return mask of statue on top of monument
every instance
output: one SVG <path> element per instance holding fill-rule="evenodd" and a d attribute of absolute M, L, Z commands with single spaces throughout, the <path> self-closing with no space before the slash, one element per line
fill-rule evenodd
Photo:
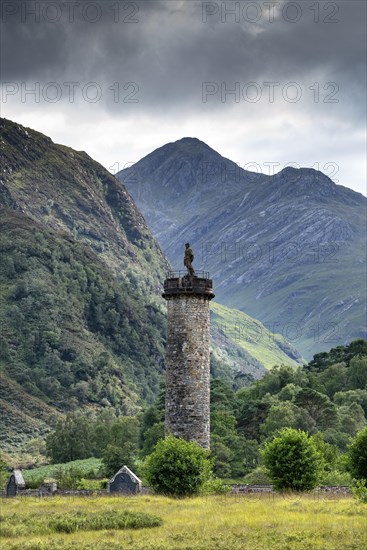
<path fill-rule="evenodd" d="M 190 248 L 190 243 L 187 242 L 185 245 L 185 249 L 184 264 L 188 271 L 188 275 L 192 277 L 196 276 L 195 275 L 195 272 L 192 266 L 192 263 L 194 259 L 194 256 L 191 247 Z"/>

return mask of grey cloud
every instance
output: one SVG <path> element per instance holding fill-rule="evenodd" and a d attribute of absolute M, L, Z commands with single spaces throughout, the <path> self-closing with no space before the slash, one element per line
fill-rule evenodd
<path fill-rule="evenodd" d="M 141 109 L 163 110 L 181 108 L 202 109 L 201 86 L 204 81 L 225 82 L 229 89 L 235 82 L 292 81 L 301 80 L 311 85 L 314 74 L 325 75 L 325 81 L 333 80 L 339 84 L 344 102 L 340 107 L 340 113 L 344 107 L 349 116 L 360 117 L 364 113 L 365 60 L 365 20 L 366 6 L 363 1 L 334 2 L 339 8 L 338 23 L 323 23 L 322 19 L 331 11 L 324 7 L 333 3 L 320 2 L 320 23 L 313 22 L 312 2 L 305 0 L 295 2 L 302 7 L 302 16 L 299 22 L 293 23 L 278 19 L 272 23 L 267 22 L 264 2 L 258 2 L 265 14 L 256 26 L 241 19 L 238 24 L 229 18 L 224 24 L 220 19 L 220 7 L 224 2 L 217 2 L 219 13 L 209 18 L 207 24 L 202 21 L 202 2 L 169 1 L 121 2 L 121 15 L 127 17 L 134 5 L 139 9 L 132 16 L 139 21 L 114 23 L 112 7 L 116 2 L 98 2 L 103 14 L 99 22 L 93 23 L 77 18 L 74 23 L 68 23 L 66 16 L 57 23 L 35 22 L 31 17 L 22 22 L 19 16 L 10 16 L 3 24 L 3 53 L 1 64 L 3 81 L 92 81 L 106 83 L 134 81 L 140 86 Z M 111 95 L 107 108 L 118 111 L 120 106 L 113 103 Z M 224 108 L 219 101 L 215 108 Z"/>

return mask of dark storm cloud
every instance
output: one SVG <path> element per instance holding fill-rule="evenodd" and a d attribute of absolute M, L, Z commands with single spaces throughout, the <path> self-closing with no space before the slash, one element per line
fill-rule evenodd
<path fill-rule="evenodd" d="M 106 0 L 102 2 L 58 2 L 60 12 L 56 11 L 55 2 L 4 1 L 2 6 L 3 48 L 1 61 L 2 81 L 56 82 L 77 81 L 93 81 L 104 84 L 135 82 L 139 86 L 140 102 L 144 109 L 167 109 L 178 106 L 198 108 L 202 107 L 201 95 L 203 82 L 224 82 L 229 89 L 237 82 L 241 83 L 271 81 L 301 81 L 306 85 L 312 85 L 316 74 L 323 82 L 334 81 L 339 85 L 345 106 L 358 117 L 364 112 L 365 65 L 365 1 L 320 2 L 319 15 L 314 12 L 315 2 L 304 0 L 291 3 L 278 2 L 275 20 L 269 23 L 270 14 L 265 1 L 257 2 L 261 15 L 259 22 L 253 23 L 254 11 L 244 11 L 252 2 L 211 2 L 171 1 L 119 2 L 119 13 L 115 8 L 117 2 Z M 117 105 L 111 100 L 109 108 L 117 110 Z M 240 10 L 234 15 L 227 13 L 232 8 Z M 36 15 L 28 13 L 31 8 L 36 10 Z M 299 17 L 293 24 L 290 20 Z"/>

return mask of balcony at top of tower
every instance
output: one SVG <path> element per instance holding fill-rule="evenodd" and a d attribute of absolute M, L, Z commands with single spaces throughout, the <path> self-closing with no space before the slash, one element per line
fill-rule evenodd
<path fill-rule="evenodd" d="M 167 299 L 176 295 L 198 295 L 205 296 L 209 299 L 214 298 L 213 285 L 208 272 L 196 272 L 194 276 L 188 275 L 187 271 L 169 271 L 164 282 L 164 291 L 162 296 Z"/>

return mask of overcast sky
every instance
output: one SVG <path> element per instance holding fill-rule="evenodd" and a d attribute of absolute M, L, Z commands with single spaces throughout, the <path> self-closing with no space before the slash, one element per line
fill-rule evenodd
<path fill-rule="evenodd" d="M 47 134 L 55 141 L 86 152 L 113 172 L 138 160 L 161 145 L 188 136 L 199 138 L 223 155 L 249 169 L 273 173 L 290 164 L 319 168 L 337 183 L 366 194 L 366 1 L 277 1 L 205 2 L 185 0 L 111 1 L 64 1 L 2 0 L 2 33 L 1 75 L 2 87 L 2 115 Z"/>

